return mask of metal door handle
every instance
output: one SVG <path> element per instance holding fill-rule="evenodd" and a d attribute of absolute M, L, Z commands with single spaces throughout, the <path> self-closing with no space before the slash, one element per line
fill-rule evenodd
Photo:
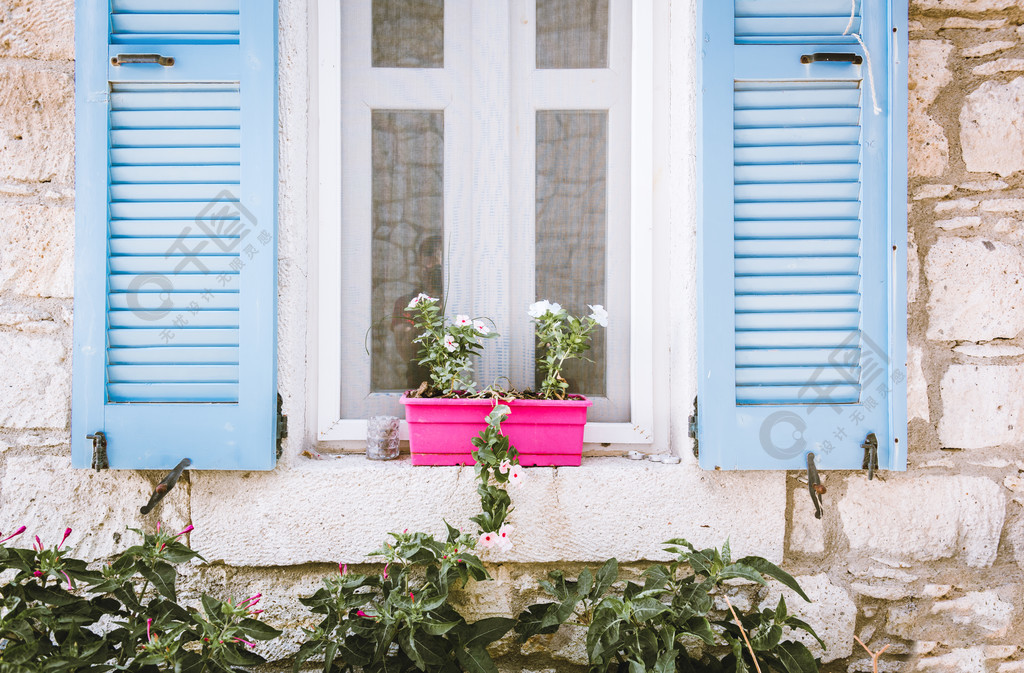
<path fill-rule="evenodd" d="M 163 56 L 159 54 L 119 54 L 111 59 L 111 63 L 115 66 L 127 64 L 158 64 L 166 67 L 173 66 L 176 60 L 172 57 Z"/>
<path fill-rule="evenodd" d="M 858 65 L 862 64 L 863 58 L 858 54 L 850 53 L 817 52 L 812 54 L 805 54 L 801 56 L 800 61 L 803 65 L 817 62 L 843 62 Z"/>

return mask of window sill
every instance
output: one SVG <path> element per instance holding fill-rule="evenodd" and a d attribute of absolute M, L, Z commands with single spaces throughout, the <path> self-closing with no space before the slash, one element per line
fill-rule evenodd
<path fill-rule="evenodd" d="M 474 473 L 471 467 L 413 467 L 407 457 L 393 461 L 368 461 L 364 456 L 348 455 L 324 460 L 293 458 L 271 472 L 195 472 L 191 474 L 192 542 L 210 560 L 235 565 L 260 566 L 373 561 L 367 555 L 387 539 L 388 531 L 419 530 L 441 534 L 444 520 L 469 531 L 474 525 L 467 519 L 479 510 Z M 706 473 L 689 460 L 677 466 L 607 457 L 586 459 L 580 468 L 527 468 L 524 483 L 510 491 L 516 509 L 509 521 L 516 527 L 514 547 L 508 552 L 487 551 L 482 557 L 491 562 L 545 563 L 568 560 L 594 562 L 613 556 L 622 561 L 667 559 L 660 542 L 673 537 L 684 537 L 699 546 L 719 545 L 728 538 L 739 554 L 755 553 L 780 563 L 784 548 L 786 494 L 784 473 Z M 239 523 L 242 512 L 246 521 L 264 522 L 258 527 Z"/>

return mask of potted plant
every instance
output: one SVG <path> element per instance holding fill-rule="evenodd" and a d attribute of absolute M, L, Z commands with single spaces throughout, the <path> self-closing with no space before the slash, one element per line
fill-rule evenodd
<path fill-rule="evenodd" d="M 538 365 L 543 378 L 537 391 L 497 391 L 492 388 L 477 394 L 473 380 L 470 356 L 481 349 L 480 339 L 495 336 L 484 321 L 459 315 L 452 322 L 444 316 L 437 299 L 419 294 L 408 306 L 420 335 L 416 340 L 420 347 L 420 363 L 430 369 L 430 381 L 403 395 L 401 402 L 405 406 L 413 465 L 456 465 L 473 463 L 471 439 L 484 428 L 489 411 L 499 400 L 511 409 L 502 429 L 519 454 L 523 466 L 577 466 L 581 463 L 583 432 L 590 400 L 570 393 L 561 371 L 568 360 L 584 357 L 594 328 L 607 325 L 608 314 L 601 305 L 593 305 L 589 316 L 572 316 L 558 304 L 542 300 L 531 305 L 528 312 L 535 325 L 539 351 Z"/>

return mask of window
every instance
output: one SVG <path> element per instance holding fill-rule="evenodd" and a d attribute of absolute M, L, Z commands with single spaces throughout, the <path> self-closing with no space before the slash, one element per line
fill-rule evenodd
<path fill-rule="evenodd" d="M 416 350 L 404 306 L 419 292 L 442 296 L 450 311 L 491 318 L 502 337 L 488 341 L 475 380 L 527 388 L 535 385 L 533 330 L 525 309 L 538 298 L 554 300 L 576 313 L 588 312 L 587 304 L 604 304 L 611 315 L 610 326 L 595 338 L 591 359 L 568 371 L 574 389 L 592 398 L 588 442 L 649 442 L 651 383 L 649 330 L 650 246 L 650 214 L 650 9 L 622 0 L 512 0 L 505 2 L 458 0 L 363 0 L 340 3 L 321 1 L 319 8 L 319 358 L 319 439 L 327 441 L 360 438 L 367 416 L 384 413 L 400 415 L 399 394 L 425 378 L 410 361 Z"/>

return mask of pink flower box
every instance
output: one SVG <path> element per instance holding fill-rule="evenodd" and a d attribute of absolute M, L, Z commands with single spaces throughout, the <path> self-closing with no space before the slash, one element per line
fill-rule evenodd
<path fill-rule="evenodd" d="M 511 410 L 508 418 L 502 425 L 502 430 L 519 453 L 519 463 L 524 466 L 577 466 L 581 464 L 583 432 L 590 400 L 583 398 L 568 400 L 514 400 L 507 403 Z M 485 418 L 495 404 L 489 399 L 409 398 L 403 395 L 400 401 L 405 407 L 413 465 L 473 465 L 471 440 L 486 427 Z"/>

